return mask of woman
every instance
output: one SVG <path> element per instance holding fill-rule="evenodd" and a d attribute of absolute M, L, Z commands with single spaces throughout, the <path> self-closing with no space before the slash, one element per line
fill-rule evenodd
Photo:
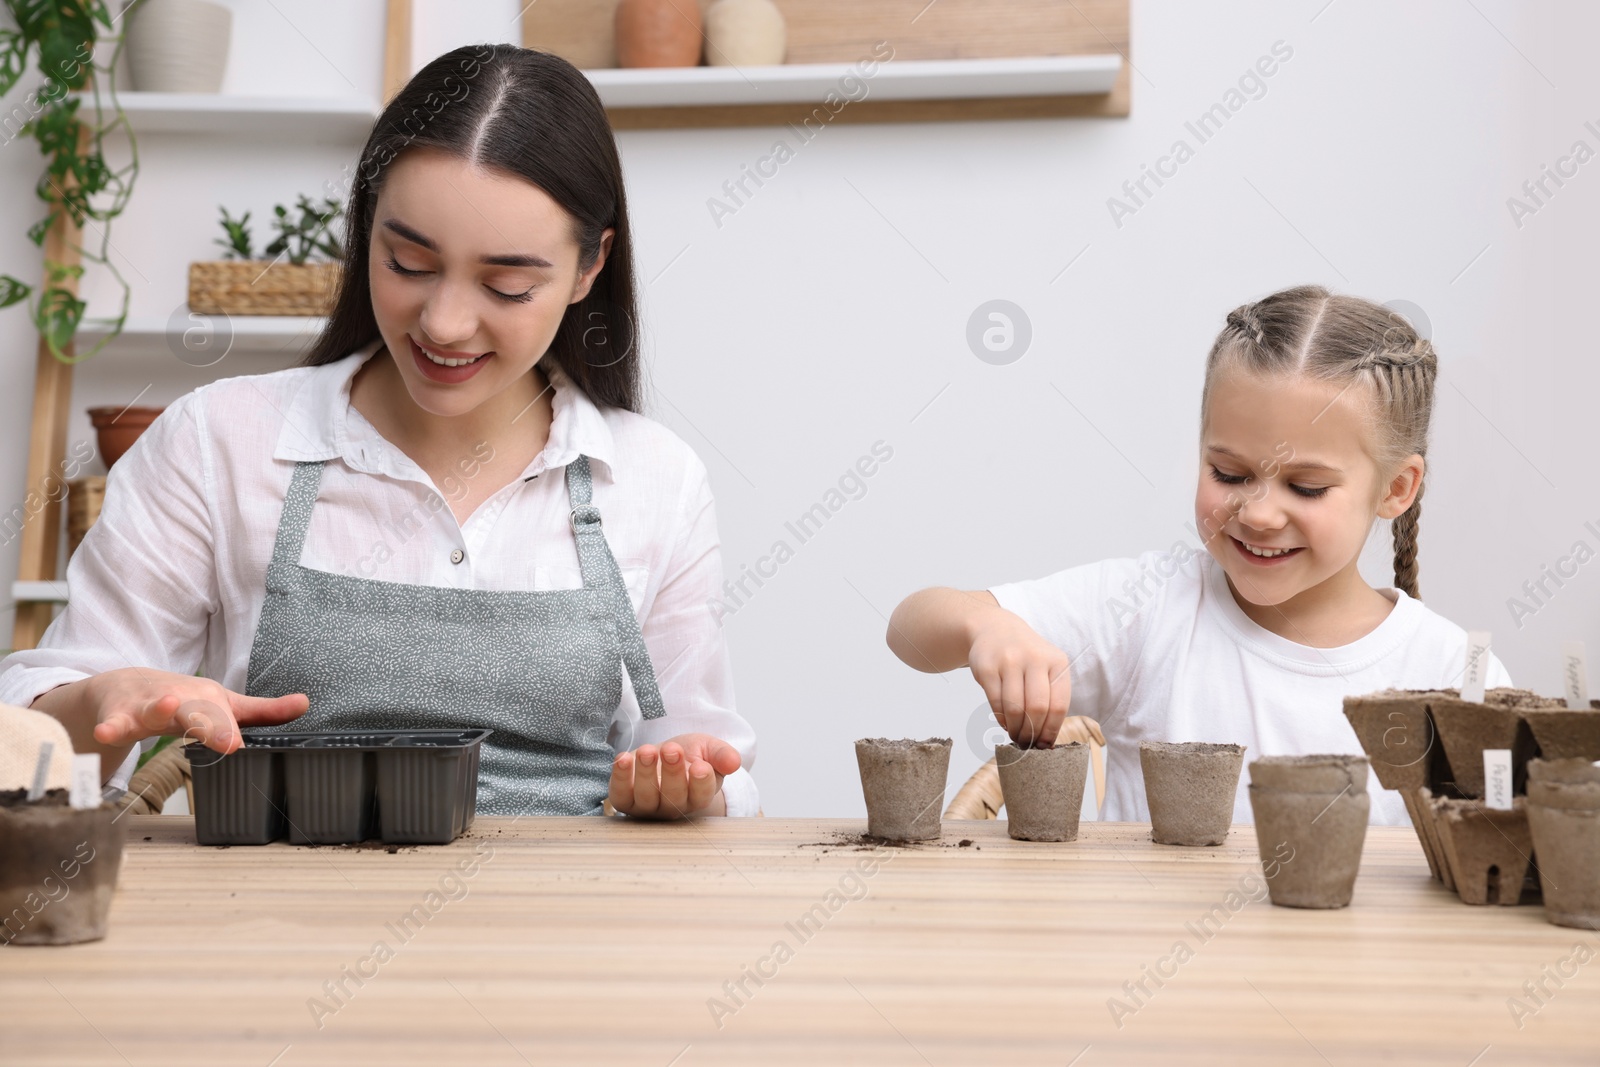
<path fill-rule="evenodd" d="M 684 442 L 641 414 L 631 243 L 620 166 L 605 113 L 585 77 L 550 54 L 501 45 L 456 49 L 421 69 L 374 124 L 351 195 L 342 282 L 330 320 L 300 368 L 215 381 L 172 403 L 113 469 L 100 516 L 68 565 L 70 603 L 34 648 L 0 662 L 0 701 L 46 710 L 65 723 L 79 752 L 96 751 L 125 783 L 140 739 L 182 732 L 226 753 L 240 745 L 238 726 L 279 730 L 489 726 L 480 772 L 480 812 L 578 815 L 613 808 L 637 817 L 756 813 L 753 730 L 735 711 L 725 643 L 707 605 L 723 583 L 713 504 L 703 465 Z"/>

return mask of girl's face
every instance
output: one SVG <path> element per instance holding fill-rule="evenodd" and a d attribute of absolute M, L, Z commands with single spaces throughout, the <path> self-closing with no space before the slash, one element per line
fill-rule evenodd
<path fill-rule="evenodd" d="M 442 417 L 466 413 L 527 375 L 552 343 L 567 306 L 587 295 L 607 256 L 614 231 L 604 231 L 600 254 L 588 270 L 580 270 L 574 219 L 540 188 L 520 178 L 480 169 L 430 146 L 408 149 L 393 163 L 377 201 L 368 253 L 370 285 L 377 326 L 413 400 L 424 410 Z"/>
<path fill-rule="evenodd" d="M 1375 517 L 1394 518 L 1412 501 L 1423 470 L 1421 456 L 1410 457 L 1394 477 L 1386 480 L 1367 451 L 1369 390 L 1289 376 L 1264 376 L 1224 369 L 1213 384 L 1201 443 L 1202 455 L 1196 497 L 1196 528 L 1240 596 L 1258 606 L 1278 605 L 1348 570 L 1352 574 Z"/>

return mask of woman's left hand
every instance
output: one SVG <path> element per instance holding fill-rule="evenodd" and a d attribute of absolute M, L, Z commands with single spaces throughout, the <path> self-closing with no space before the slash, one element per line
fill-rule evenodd
<path fill-rule="evenodd" d="M 739 752 L 723 740 L 704 733 L 688 733 L 669 739 L 659 746 L 646 744 L 635 750 L 621 752 L 615 757 L 609 787 L 609 803 L 616 812 L 638 818 L 675 819 L 693 815 L 726 815 L 726 805 L 720 789 L 724 776 L 738 769 L 742 762 Z"/>

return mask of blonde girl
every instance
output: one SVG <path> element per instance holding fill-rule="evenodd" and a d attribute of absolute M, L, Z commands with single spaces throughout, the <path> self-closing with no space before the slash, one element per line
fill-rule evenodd
<path fill-rule="evenodd" d="M 1418 536 L 1437 363 L 1434 347 L 1401 316 L 1368 300 L 1301 285 L 1231 311 L 1208 356 L 1202 397 L 1194 527 L 1203 552 L 1181 542 L 1167 550 L 1069 567 L 1053 574 L 979 590 L 925 589 L 901 602 L 890 621 L 888 645 L 908 666 L 935 672 L 967 666 L 986 694 L 996 718 L 1019 743 L 1094 738 L 1108 746 L 1104 820 L 1148 820 L 1137 745 L 1143 740 L 1233 742 L 1247 745 L 1247 756 L 1361 751 L 1342 713 L 1342 697 L 1384 689 L 1459 686 L 1465 657 L 1466 631 L 1423 605 L 1419 593 Z M 1357 560 L 1378 519 L 1392 522 L 1394 586 L 1374 589 L 1360 576 Z M 1372 822 L 1407 823 L 1402 802 L 1373 783 Z M 1245 775 L 1236 794 L 1235 821 L 1251 822 Z M 1497 659 L 1490 664 L 1488 685 L 1511 684 Z"/>

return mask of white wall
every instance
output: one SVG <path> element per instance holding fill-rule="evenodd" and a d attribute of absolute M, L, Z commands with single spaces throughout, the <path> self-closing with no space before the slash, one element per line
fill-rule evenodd
<path fill-rule="evenodd" d="M 686 437 L 710 466 L 730 576 L 762 555 L 880 439 L 894 457 L 726 623 L 742 709 L 762 736 L 756 769 L 768 815 L 857 816 L 862 810 L 851 742 L 856 736 L 954 734 L 953 787 L 977 766 L 981 694 L 965 673 L 930 678 L 901 666 L 884 647 L 885 618 L 902 596 L 929 583 L 976 587 L 1173 543 L 1191 518 L 1201 361 L 1227 309 L 1286 285 L 1309 281 L 1424 308 L 1443 362 L 1419 559 L 1428 605 L 1463 625 L 1489 629 L 1517 682 L 1554 694 L 1558 642 L 1578 636 L 1600 655 L 1600 563 L 1589 564 L 1519 629 L 1505 602 L 1580 539 L 1600 550 L 1593 409 L 1597 379 L 1589 330 L 1600 162 L 1588 165 L 1518 229 L 1505 202 L 1580 137 L 1600 148 L 1581 122 L 1600 117 L 1584 47 L 1598 21 L 1582 4 L 1353 0 L 1208 4 L 1134 0 L 1134 113 L 1127 119 L 829 127 L 719 227 L 706 202 L 781 135 L 772 128 L 621 133 L 643 278 L 655 415 Z M 331 147 L 221 143 L 201 149 L 141 142 L 144 178 L 114 241 L 139 264 L 134 309 L 166 311 L 182 303 L 186 262 L 210 255 L 218 201 L 257 213 L 336 174 L 350 154 Z M 380 3 L 349 5 L 350 30 L 329 30 L 329 6 L 280 0 L 274 5 L 241 5 L 227 90 L 327 93 L 377 84 Z M 1188 163 L 1119 228 L 1106 201 L 1187 133 L 1183 125 L 1217 101 L 1278 40 L 1294 54 Z M 169 400 L 208 376 L 162 356 L 139 363 L 109 351 L 79 369 L 78 411 L 92 402 Z M 20 500 L 34 341 L 22 311 L 0 317 L 10 351 L 0 501 Z M 515 40 L 516 2 L 453 5 L 419 2 L 417 61 L 475 40 Z M 0 181 L 12 222 L 0 236 L 0 269 L 34 277 L 38 252 L 23 239 L 38 154 L 21 142 L 0 150 Z M 1031 348 L 1007 367 L 981 363 L 965 342 L 970 313 L 996 297 L 1021 305 L 1033 325 Z M 1369 580 L 1388 584 L 1386 541 L 1364 556 Z M 0 570 L 14 574 L 16 544 L 0 547 Z"/>

